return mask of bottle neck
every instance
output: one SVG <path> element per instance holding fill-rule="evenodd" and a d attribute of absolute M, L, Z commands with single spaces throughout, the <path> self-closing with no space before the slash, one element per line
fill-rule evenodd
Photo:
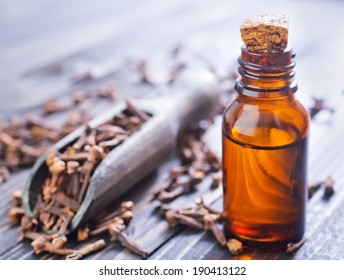
<path fill-rule="evenodd" d="M 295 64 L 293 60 L 295 54 L 289 46 L 284 52 L 277 53 L 269 53 L 249 51 L 246 47 L 242 47 L 241 51 L 241 55 L 238 60 L 239 64 L 238 71 L 241 77 L 236 81 L 235 88 L 238 93 L 247 96 L 261 98 L 276 98 L 293 95 L 297 89 L 297 83 L 294 78 L 295 74 L 294 69 Z"/>

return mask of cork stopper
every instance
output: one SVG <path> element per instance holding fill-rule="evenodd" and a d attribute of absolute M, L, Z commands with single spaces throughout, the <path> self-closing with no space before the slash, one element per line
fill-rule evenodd
<path fill-rule="evenodd" d="M 288 40 L 288 18 L 284 15 L 266 15 L 259 15 L 246 18 L 242 23 L 240 30 L 242 39 L 248 49 L 252 51 L 265 52 L 283 52 L 287 46 Z"/>

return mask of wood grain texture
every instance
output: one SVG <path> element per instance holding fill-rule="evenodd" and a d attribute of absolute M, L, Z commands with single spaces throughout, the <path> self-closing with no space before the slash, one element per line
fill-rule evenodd
<path fill-rule="evenodd" d="M 211 234 L 181 227 L 169 228 L 166 222 L 157 212 L 158 202 L 150 203 L 150 197 L 162 179 L 166 177 L 168 168 L 178 163 L 177 153 L 168 156 L 163 165 L 120 199 L 132 199 L 135 203 L 134 218 L 128 230 L 142 247 L 150 252 L 150 259 L 344 259 L 344 210 L 342 206 L 344 202 L 344 151 L 341 145 L 341 140 L 344 134 L 343 82 L 341 76 L 344 59 L 344 30 L 332 26 L 344 26 L 342 14 L 344 3 L 340 1 L 228 1 L 224 0 L 208 1 L 183 0 L 173 1 L 105 1 L 89 1 L 87 6 L 81 0 L 69 1 L 55 1 L 51 5 L 42 0 L 34 0 L 18 8 L 10 1 L 0 4 L 1 15 L 0 20 L 0 63 L 2 67 L 0 78 L 1 91 L 0 116 L 3 120 L 14 113 L 40 112 L 39 106 L 43 101 L 53 97 L 68 101 L 71 92 L 113 82 L 119 89 L 119 100 L 135 96 L 158 96 L 160 91 L 148 85 L 140 85 L 133 61 L 145 57 L 149 58 L 148 69 L 154 79 L 158 80 L 164 77 L 167 66 L 172 65 L 170 50 L 179 41 L 183 47 L 178 59 L 197 66 L 214 67 L 220 74 L 229 73 L 236 61 L 241 45 L 239 27 L 243 17 L 263 12 L 267 13 L 282 9 L 290 18 L 290 40 L 297 54 L 296 74 L 299 82 L 298 98 L 308 107 L 312 104 L 311 96 L 324 97 L 327 103 L 335 109 L 335 113 L 322 112 L 312 121 L 309 158 L 309 182 L 315 182 L 331 175 L 335 181 L 335 194 L 328 200 L 324 200 L 321 189 L 308 203 L 306 236 L 308 240 L 295 256 L 283 252 L 271 253 L 246 250 L 241 256 L 233 257 L 218 245 Z M 7 217 L 12 191 L 23 188 L 29 170 L 22 170 L 12 175 L 9 181 L 0 186 L 0 259 L 58 259 L 56 255 L 48 254 L 35 255 L 28 241 L 17 243 L 19 234 L 16 227 L 10 226 Z M 186 206 L 202 195 L 219 210 L 222 206 L 221 191 L 209 191 L 210 180 L 205 180 L 197 192 L 177 199 L 172 206 Z M 87 257 L 87 259 L 137 259 L 139 258 L 115 242 L 103 250 Z M 218 119 L 205 136 L 207 143 L 219 153 L 221 150 L 221 138 L 220 119 Z M 113 103 L 103 101 L 90 104 L 89 110 L 92 115 L 96 115 L 111 107 Z M 95 79 L 73 84 L 72 78 L 90 69 L 96 70 Z M 49 122 L 55 123 L 63 117 L 63 113 L 49 118 Z"/>

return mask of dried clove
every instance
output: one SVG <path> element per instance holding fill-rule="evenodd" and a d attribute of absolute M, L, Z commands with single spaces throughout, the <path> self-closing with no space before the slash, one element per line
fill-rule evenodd
<path fill-rule="evenodd" d="M 216 223 L 220 220 L 220 216 L 215 214 L 205 214 L 203 218 L 204 228 L 206 230 L 210 230 L 214 235 L 216 239 L 221 246 L 225 246 L 226 244 L 226 239 L 223 233 L 219 228 Z"/>
<path fill-rule="evenodd" d="M 96 133 L 97 133 L 95 129 L 89 128 L 90 130 L 87 135 L 86 139 L 85 140 L 85 144 L 92 146 L 96 144 Z"/>
<path fill-rule="evenodd" d="M 100 142 L 99 145 L 102 149 L 107 150 L 110 148 L 114 148 L 119 145 L 129 137 L 126 135 L 117 135 L 116 137 L 111 140 L 105 141 Z"/>
<path fill-rule="evenodd" d="M 172 84 L 176 82 L 181 75 L 182 73 L 185 69 L 187 65 L 183 63 L 179 63 L 172 68 L 170 72 L 169 79 L 167 82 L 168 84 Z"/>
<path fill-rule="evenodd" d="M 309 113 L 312 120 L 320 111 L 326 110 L 332 113 L 334 113 L 334 109 L 329 107 L 325 105 L 324 99 L 320 98 L 313 97 L 314 104 L 309 109 Z"/>
<path fill-rule="evenodd" d="M 61 204 L 74 212 L 77 212 L 80 207 L 80 203 L 77 201 L 67 196 L 62 192 L 58 192 L 54 194 L 53 195 L 53 199 L 57 202 Z"/>
<path fill-rule="evenodd" d="M 7 168 L 3 166 L 0 166 L 0 184 L 1 184 L 7 181 L 9 177 L 9 172 Z"/>
<path fill-rule="evenodd" d="M 128 111 L 133 115 L 137 117 L 143 122 L 144 122 L 148 121 L 150 117 L 144 112 L 136 107 L 131 101 L 127 100 L 126 99 L 126 103 Z"/>
<path fill-rule="evenodd" d="M 323 183 L 324 182 L 316 182 L 318 183 L 310 184 L 308 187 L 308 199 L 312 198 L 315 193 L 320 189 Z"/>
<path fill-rule="evenodd" d="M 324 186 L 324 197 L 328 199 L 329 198 L 334 194 L 334 180 L 330 177 L 329 177 L 323 182 Z"/>
<path fill-rule="evenodd" d="M 170 191 L 164 191 L 166 190 L 159 192 L 159 193 L 156 198 L 158 200 L 163 203 L 171 202 L 173 200 L 178 197 L 182 195 L 190 192 L 190 189 L 187 185 L 186 187 L 184 186 L 178 185 L 180 186 L 175 187 Z"/>
<path fill-rule="evenodd" d="M 128 225 L 132 219 L 134 215 L 132 211 L 125 211 L 120 217 L 122 218 L 126 226 L 127 225 Z"/>
<path fill-rule="evenodd" d="M 64 153 L 59 155 L 59 158 L 64 161 L 68 163 L 67 164 L 72 161 L 75 162 L 75 161 L 77 162 L 86 160 L 88 156 L 88 153 L 84 152 L 78 152 L 80 153 L 70 154 L 66 154 Z"/>
<path fill-rule="evenodd" d="M 105 247 L 106 245 L 105 241 L 102 239 L 99 240 L 93 243 L 87 245 L 77 250 L 74 250 L 74 252 L 66 256 L 66 260 L 77 260 L 81 259 L 85 256 L 90 254 L 101 249 Z"/>
<path fill-rule="evenodd" d="M 134 253 L 139 255 L 145 258 L 148 256 L 148 252 L 142 248 L 135 242 L 125 233 L 125 229 L 126 227 L 123 220 L 119 218 L 115 218 L 115 221 L 109 225 L 109 232 L 111 236 L 111 240 L 114 241 L 118 241 L 121 245 Z"/>
<path fill-rule="evenodd" d="M 289 243 L 287 244 L 287 248 L 286 252 L 292 254 L 296 254 L 296 253 L 303 245 L 306 241 L 307 240 L 306 238 L 302 238 L 301 240 L 295 243 Z"/>
<path fill-rule="evenodd" d="M 324 187 L 324 192 L 323 196 L 325 199 L 329 199 L 334 193 L 334 187 L 333 189 L 334 183 L 333 179 L 329 176 L 328 178 L 323 181 L 318 182 L 314 184 L 309 185 L 308 188 L 308 196 L 309 200 L 321 187 Z"/>
<path fill-rule="evenodd" d="M 173 167 L 169 170 L 169 174 L 172 179 L 176 179 L 180 176 L 186 173 L 188 170 L 190 166 L 189 165 L 185 165 L 183 166 Z"/>
<path fill-rule="evenodd" d="M 138 62 L 138 70 L 140 77 L 140 81 L 141 83 L 149 85 L 154 86 L 154 82 L 152 82 L 150 78 L 148 76 L 147 71 L 147 67 L 146 60 L 143 59 Z"/>
<path fill-rule="evenodd" d="M 19 149 L 22 154 L 26 156 L 31 157 L 35 159 L 39 158 L 42 155 L 47 151 L 47 147 L 39 147 L 37 148 L 23 144 L 23 145 L 20 146 Z"/>
<path fill-rule="evenodd" d="M 128 135 L 129 133 L 128 131 L 119 126 L 113 125 L 107 125 L 105 124 L 96 129 L 99 133 L 96 137 L 96 141 L 99 142 L 107 141 L 111 140 L 119 135 Z"/>
<path fill-rule="evenodd" d="M 153 200 L 158 198 L 162 192 L 171 190 L 174 186 L 174 184 L 173 186 L 174 181 L 170 179 L 169 179 L 162 181 L 158 182 L 158 185 L 157 190 L 155 190 L 153 194 L 152 199 Z"/>
<path fill-rule="evenodd" d="M 8 217 L 12 225 L 18 225 L 20 222 L 25 213 L 25 212 L 24 208 L 20 207 L 12 207 L 9 212 L 8 215 Z"/>
<path fill-rule="evenodd" d="M 97 75 L 95 69 L 90 68 L 88 69 L 87 69 L 82 73 L 76 75 L 71 78 L 71 82 L 74 84 L 82 83 L 85 82 L 90 81 L 95 79 Z"/>
<path fill-rule="evenodd" d="M 40 211 L 41 213 L 43 212 L 47 212 L 54 215 L 59 217 L 63 216 L 66 212 L 66 210 L 65 208 L 61 208 L 56 206 L 51 203 L 48 205 L 44 202 L 41 203 Z"/>
<path fill-rule="evenodd" d="M 193 182 L 193 183 L 197 184 L 201 182 L 206 176 L 206 174 L 204 170 L 195 168 L 194 166 L 191 166 L 188 171 L 189 174 Z"/>
<path fill-rule="evenodd" d="M 97 92 L 97 96 L 100 98 L 109 99 L 107 100 L 113 101 L 117 99 L 118 97 L 118 93 L 117 88 L 113 85 L 108 85 L 100 88 L 99 89 Z"/>
<path fill-rule="evenodd" d="M 14 191 L 12 194 L 12 206 L 17 207 L 18 207 L 22 206 L 23 202 L 23 191 L 21 190 L 17 190 L 19 191 Z"/>
<path fill-rule="evenodd" d="M 222 212 L 217 210 L 206 204 L 205 205 L 204 201 L 202 197 L 196 202 L 197 208 L 198 209 L 204 209 L 208 211 L 209 213 L 213 214 L 218 215 L 219 219 L 222 220 Z"/>
<path fill-rule="evenodd" d="M 219 172 L 219 173 L 212 174 L 211 176 L 212 180 L 211 189 L 216 189 L 220 186 L 222 179 L 222 173 Z"/>
<path fill-rule="evenodd" d="M 82 186 L 81 187 L 77 198 L 77 202 L 80 204 L 81 204 L 83 200 L 86 193 L 90 178 L 91 178 L 91 174 L 96 164 L 95 163 L 95 162 L 88 161 L 83 165 L 82 169 L 81 174 L 83 178 Z"/>
<path fill-rule="evenodd" d="M 66 165 L 64 161 L 57 159 L 59 160 L 54 161 L 51 165 L 48 165 L 49 169 L 49 171 L 52 175 L 49 186 L 54 187 L 56 187 L 57 182 L 58 178 L 58 177 L 65 169 L 65 167 Z"/>
<path fill-rule="evenodd" d="M 171 208 L 169 205 L 163 204 L 160 207 L 160 212 L 165 215 L 165 217 L 170 226 L 173 227 L 182 224 L 196 229 L 203 230 L 210 230 L 214 236 L 221 246 L 226 246 L 226 239 L 223 233 L 220 229 L 217 224 L 222 221 L 222 213 L 210 207 L 205 205 L 201 198 L 201 202 L 198 202 L 194 207 L 177 209 L 178 208 Z"/>
<path fill-rule="evenodd" d="M 66 243 L 67 243 L 67 237 L 63 234 L 56 234 L 52 236 L 52 243 L 53 247 L 57 248 L 55 249 L 60 249 L 64 248 Z"/>
<path fill-rule="evenodd" d="M 45 115 L 53 114 L 53 113 L 65 111 L 71 108 L 71 106 L 66 104 L 64 104 L 56 100 L 50 100 L 52 101 L 48 101 L 43 104 L 43 111 Z"/>
<path fill-rule="evenodd" d="M 80 91 L 77 91 L 73 93 L 72 96 L 73 103 L 76 105 L 80 104 L 86 100 L 90 98 L 90 94 L 88 94 L 84 92 Z"/>
<path fill-rule="evenodd" d="M 84 241 L 88 239 L 90 231 L 88 227 L 84 227 L 82 228 L 78 228 L 77 233 L 77 241 Z"/>
<path fill-rule="evenodd" d="M 33 248 L 35 253 L 38 254 L 45 252 L 55 253 L 61 255 L 69 255 L 74 253 L 74 251 L 75 250 L 62 248 L 62 249 L 55 248 L 51 242 L 51 237 L 46 235 L 41 235 L 41 236 L 37 238 L 32 241 L 31 245 Z"/>
<path fill-rule="evenodd" d="M 194 218 L 183 214 L 178 213 L 178 211 L 174 210 L 168 210 L 165 215 L 166 219 L 170 226 L 174 227 L 175 226 L 179 224 L 185 225 L 196 229 L 203 229 L 203 227 L 202 223 L 198 221 Z"/>
<path fill-rule="evenodd" d="M 43 227 L 45 231 L 49 231 L 51 228 L 53 231 L 57 231 L 60 227 L 64 220 L 64 217 L 61 217 L 57 218 L 56 216 L 49 213 L 47 213 L 41 212 L 39 216 L 39 220 L 43 225 Z"/>
<path fill-rule="evenodd" d="M 67 233 L 67 229 L 71 221 L 74 216 L 74 213 L 73 212 L 68 210 L 65 216 L 64 215 L 64 219 L 58 231 L 58 235 L 65 235 Z"/>
<path fill-rule="evenodd" d="M 171 51 L 171 56 L 174 58 L 176 58 L 180 53 L 182 49 L 182 46 L 179 44 L 178 44 L 174 46 Z"/>
<path fill-rule="evenodd" d="M 73 145 L 72 147 L 76 150 L 81 150 L 81 148 L 85 145 L 87 137 L 87 134 L 92 130 L 87 124 L 85 131 L 83 133 Z"/>
<path fill-rule="evenodd" d="M 128 225 L 133 217 L 133 212 L 131 211 L 134 205 L 132 201 L 125 201 L 121 203 L 120 208 L 113 212 L 108 214 L 100 219 L 97 219 L 97 222 L 95 228 L 88 233 L 92 236 L 96 236 L 103 233 L 108 231 L 108 229 L 109 225 L 119 218 L 122 219 L 126 227 Z"/>
<path fill-rule="evenodd" d="M 41 233 L 34 231 L 25 231 L 22 236 L 21 239 L 25 239 L 26 238 L 32 240 L 33 240 L 43 237 L 41 236 L 45 236 L 47 240 L 51 240 L 51 238 L 47 235 L 43 233 Z M 21 241 L 23 240 L 18 240 Z"/>
<path fill-rule="evenodd" d="M 38 224 L 37 220 L 27 217 L 29 216 L 24 215 L 21 220 L 20 225 L 20 227 L 19 231 L 21 234 L 21 235 L 18 239 L 19 241 L 23 241 L 25 236 L 25 233 L 28 232 L 36 232 L 37 228 L 37 224 Z"/>
<path fill-rule="evenodd" d="M 226 244 L 227 247 L 230 253 L 230 254 L 235 256 L 243 252 L 243 249 L 242 242 L 236 239 L 229 239 Z"/>
<path fill-rule="evenodd" d="M 102 217 L 97 219 L 98 223 L 98 224 L 102 224 L 112 220 L 112 219 L 116 217 L 120 217 L 125 213 L 129 211 L 132 213 L 131 210 L 133 209 L 134 205 L 135 204 L 131 201 L 125 201 L 120 204 L 120 208 L 115 211 L 105 215 L 105 216 Z"/>

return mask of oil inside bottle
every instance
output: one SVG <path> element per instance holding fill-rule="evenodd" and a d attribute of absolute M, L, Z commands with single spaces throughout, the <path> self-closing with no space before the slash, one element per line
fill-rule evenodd
<path fill-rule="evenodd" d="M 246 145 L 235 140 L 223 132 L 224 207 L 225 229 L 227 235 L 242 240 L 247 247 L 261 248 L 265 250 L 276 250 L 286 248 L 287 243 L 299 240 L 303 236 L 305 224 L 306 182 L 307 137 L 296 140 L 287 145 L 275 146 L 258 146 Z M 273 134 L 278 138 L 283 139 L 285 131 L 276 129 Z"/>

